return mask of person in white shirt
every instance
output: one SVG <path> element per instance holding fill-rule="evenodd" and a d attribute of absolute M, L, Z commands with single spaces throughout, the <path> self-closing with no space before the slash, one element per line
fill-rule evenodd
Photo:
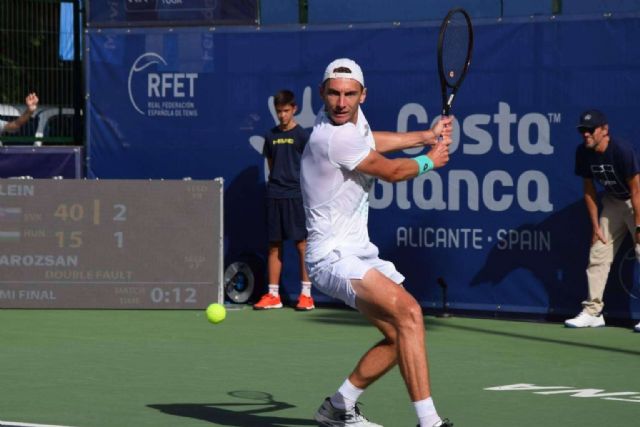
<path fill-rule="evenodd" d="M 424 336 L 424 322 L 421 308 L 415 299 L 403 286 L 404 276 L 396 270 L 394 264 L 378 258 L 378 249 L 370 240 L 368 232 L 369 193 L 375 178 L 391 182 L 408 180 L 448 163 L 452 129 L 452 117 L 443 117 L 429 130 L 402 133 L 388 132 L 372 132 L 360 107 L 367 95 L 362 70 L 353 60 L 342 58 L 334 61 L 326 68 L 320 90 L 325 107 L 318 115 L 309 141 L 302 155 L 301 168 L 301 183 L 308 235 L 305 259 L 309 275 L 317 289 L 360 311 L 382 333 L 383 338 L 361 357 L 355 368 L 334 395 L 326 398 L 314 416 L 321 426 L 380 426 L 367 420 L 356 405 L 360 394 L 370 385 L 398 364 L 417 413 L 420 427 L 453 426 L 449 421 L 438 416 L 431 395 Z M 430 146 L 428 153 L 412 158 L 387 158 L 382 154 L 419 146 Z"/>

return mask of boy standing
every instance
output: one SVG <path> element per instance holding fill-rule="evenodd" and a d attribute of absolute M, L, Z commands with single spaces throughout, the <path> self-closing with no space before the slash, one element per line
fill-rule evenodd
<path fill-rule="evenodd" d="M 274 97 L 274 104 L 279 124 L 266 133 L 263 153 L 267 160 L 270 172 L 267 187 L 266 201 L 269 245 L 268 250 L 268 291 L 253 308 L 259 310 L 283 308 L 279 292 L 279 286 L 282 267 L 283 240 L 293 240 L 298 253 L 302 287 L 299 299 L 295 309 L 300 310 L 314 310 L 314 304 L 311 294 L 311 283 L 304 264 L 306 237 L 305 217 L 300 186 L 300 158 L 309 138 L 308 132 L 297 124 L 294 117 L 297 107 L 294 94 L 288 90 L 281 90 Z"/>

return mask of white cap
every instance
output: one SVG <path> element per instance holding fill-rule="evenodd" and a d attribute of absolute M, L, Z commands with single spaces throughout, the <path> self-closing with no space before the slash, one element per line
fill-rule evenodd
<path fill-rule="evenodd" d="M 359 65 L 354 61 L 350 59 L 344 58 L 340 58 L 331 62 L 327 67 L 324 74 L 323 82 L 331 78 L 343 78 L 352 79 L 358 81 L 364 88 L 364 79 L 362 71 Z M 339 69 L 337 68 L 348 68 L 352 72 L 335 72 L 334 70 Z"/>

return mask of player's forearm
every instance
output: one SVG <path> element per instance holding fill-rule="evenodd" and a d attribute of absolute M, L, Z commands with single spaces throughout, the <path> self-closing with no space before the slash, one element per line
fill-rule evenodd
<path fill-rule="evenodd" d="M 430 130 L 425 130 L 423 131 L 401 132 L 391 132 L 379 131 L 373 132 L 377 152 L 383 153 L 387 153 L 404 149 L 424 146 L 426 144 L 434 144 L 436 139 L 434 132 Z"/>
<path fill-rule="evenodd" d="M 418 163 L 414 160 L 410 158 L 404 158 L 400 159 L 396 159 L 392 160 L 393 164 L 393 167 L 386 170 L 378 177 L 386 181 L 391 183 L 404 181 L 415 178 L 420 174 L 420 168 Z"/>
<path fill-rule="evenodd" d="M 420 169 L 418 162 L 411 158 L 406 158 L 388 159 L 377 152 L 372 150 L 368 156 L 357 166 L 357 170 L 366 174 L 383 180 L 390 183 L 403 181 L 411 179 L 419 175 Z"/>

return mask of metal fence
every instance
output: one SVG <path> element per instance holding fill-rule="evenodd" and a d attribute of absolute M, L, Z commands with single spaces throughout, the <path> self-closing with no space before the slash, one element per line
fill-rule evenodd
<path fill-rule="evenodd" d="M 79 41 L 81 37 L 82 13 L 81 0 L 0 0 L 0 120 L 12 121 L 25 110 L 25 98 L 28 93 L 36 92 L 40 100 L 38 108 L 29 121 L 16 132 L 11 134 L 5 133 L 0 136 L 0 141 L 5 145 L 83 145 L 83 83 Z"/>

